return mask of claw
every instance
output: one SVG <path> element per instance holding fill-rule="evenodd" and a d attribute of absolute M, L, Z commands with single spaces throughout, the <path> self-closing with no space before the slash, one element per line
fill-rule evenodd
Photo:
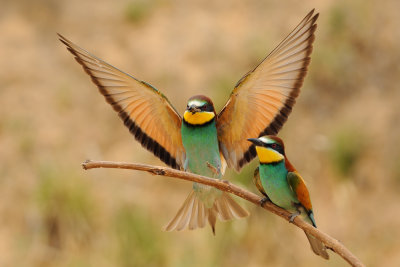
<path fill-rule="evenodd" d="M 207 161 L 206 163 L 208 168 L 216 175 L 219 175 L 219 173 L 218 169 Z"/>
<path fill-rule="evenodd" d="M 269 201 L 269 198 L 267 197 L 265 197 L 260 200 L 260 205 L 263 207 L 265 203 Z"/>
<path fill-rule="evenodd" d="M 300 215 L 300 212 L 298 211 L 294 212 L 296 213 L 292 213 L 289 219 L 289 223 L 293 223 L 294 219 L 299 215 Z"/>

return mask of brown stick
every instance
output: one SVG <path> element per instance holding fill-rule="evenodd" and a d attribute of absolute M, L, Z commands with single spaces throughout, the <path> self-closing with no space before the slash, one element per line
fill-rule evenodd
<path fill-rule="evenodd" d="M 259 206 L 261 202 L 262 198 L 255 194 L 233 184 L 225 180 L 214 179 L 199 175 L 173 169 L 166 167 L 155 166 L 143 164 L 118 162 L 102 161 L 94 161 L 88 160 L 81 164 L 85 170 L 96 168 L 112 168 L 129 169 L 149 172 L 154 175 L 158 175 L 177 178 L 212 186 L 220 190 L 234 194 Z M 336 253 L 349 263 L 350 265 L 360 267 L 365 265 L 342 244 L 337 240 L 331 237 L 325 233 L 307 223 L 297 216 L 292 223 L 302 229 L 324 243 L 326 247 L 330 249 Z M 287 211 L 268 201 L 261 207 L 289 221 L 291 214 Z"/>

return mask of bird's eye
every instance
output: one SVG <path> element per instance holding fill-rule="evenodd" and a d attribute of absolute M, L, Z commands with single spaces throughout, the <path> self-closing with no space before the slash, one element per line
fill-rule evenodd
<path fill-rule="evenodd" d="M 277 148 L 277 144 L 273 143 L 275 144 L 271 144 L 271 148 L 276 149 Z"/>

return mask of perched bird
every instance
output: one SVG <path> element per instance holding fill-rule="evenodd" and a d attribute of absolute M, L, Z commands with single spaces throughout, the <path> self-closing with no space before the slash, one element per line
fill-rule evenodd
<path fill-rule="evenodd" d="M 97 86 L 100 92 L 117 113 L 129 130 L 142 145 L 169 166 L 218 179 L 223 175 L 226 164 L 238 171 L 256 156 L 255 147 L 246 141 L 247 136 L 260 136 L 266 134 L 277 134 L 290 113 L 298 95 L 309 65 L 318 14 L 313 15 L 313 9 L 300 23 L 257 67 L 239 80 L 226 104 L 217 116 L 212 102 L 209 98 L 199 95 L 190 98 L 182 118 L 163 94 L 148 83 L 140 80 L 116 68 L 76 45 L 59 34 L 60 39 Z M 226 220 L 248 216 L 248 212 L 239 206 L 228 194 L 207 186 L 194 183 L 193 189 L 176 215 L 165 228 L 166 231 L 201 228 L 208 221 L 215 233 L 216 219 Z"/>
<path fill-rule="evenodd" d="M 303 179 L 286 157 L 284 147 L 283 141 L 275 136 L 268 135 L 258 138 L 253 138 L 247 139 L 256 146 L 257 153 L 260 163 L 259 167 L 255 171 L 253 181 L 260 192 L 266 197 L 263 201 L 269 200 L 276 205 L 292 213 L 290 221 L 299 215 L 308 223 L 316 227 L 312 206 L 308 190 Z M 330 258 L 323 243 L 310 234 L 305 233 L 310 243 L 312 249 L 314 253 L 326 259 Z"/>

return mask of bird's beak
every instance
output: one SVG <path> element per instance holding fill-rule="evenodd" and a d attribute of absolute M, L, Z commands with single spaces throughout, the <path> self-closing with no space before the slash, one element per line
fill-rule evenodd
<path fill-rule="evenodd" d="M 248 138 L 250 139 L 246 139 L 251 142 L 257 146 L 263 146 L 264 143 L 260 140 L 257 138 Z"/>
<path fill-rule="evenodd" d="M 200 112 L 201 110 L 196 107 L 197 106 L 192 105 L 188 107 L 188 111 L 192 113 L 193 114 L 197 113 L 195 112 Z"/>

